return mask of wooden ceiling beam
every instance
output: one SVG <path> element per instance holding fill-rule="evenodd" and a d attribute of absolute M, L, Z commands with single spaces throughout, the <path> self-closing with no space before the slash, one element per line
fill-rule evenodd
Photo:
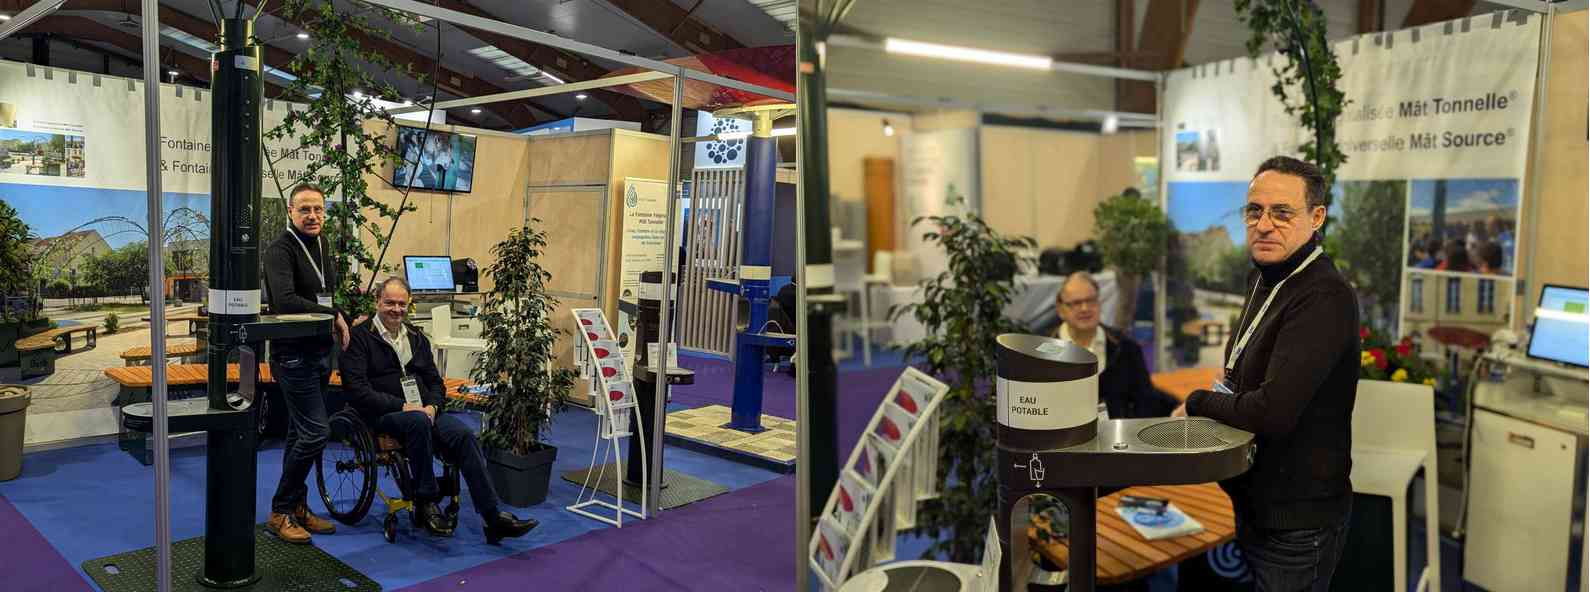
<path fill-rule="evenodd" d="M 525 40 L 488 31 L 461 27 L 485 43 L 496 47 L 538 68 L 551 72 L 566 82 L 594 80 L 607 75 L 611 71 L 578 54 L 555 48 L 532 43 Z M 609 90 L 603 89 L 591 93 L 592 97 L 603 102 L 621 119 L 632 121 L 644 121 L 647 110 L 638 98 Z M 435 0 L 434 4 L 438 7 L 492 20 L 506 21 L 462 0 Z"/>
<path fill-rule="evenodd" d="M 1402 28 L 1420 26 L 1470 16 L 1476 4 L 1476 0 L 1415 0 L 1403 21 Z"/>
<path fill-rule="evenodd" d="M 1150 0 L 1136 48 L 1140 57 L 1124 56 L 1123 65 L 1134 69 L 1154 71 L 1166 71 L 1182 67 L 1200 0 Z M 1156 89 L 1153 83 L 1144 81 L 1119 81 L 1117 89 L 1117 109 L 1124 112 L 1155 113 L 1158 109 Z M 1121 47 L 1135 25 L 1135 17 L 1130 6 L 1132 0 L 1117 0 L 1117 46 Z"/>

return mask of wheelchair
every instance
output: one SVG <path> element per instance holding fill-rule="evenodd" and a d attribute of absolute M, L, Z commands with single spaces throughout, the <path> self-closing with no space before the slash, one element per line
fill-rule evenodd
<path fill-rule="evenodd" d="M 421 528 L 414 498 L 417 485 L 401 442 L 387 435 L 373 433 L 353 408 L 344 408 L 328 418 L 329 434 L 323 454 L 316 464 L 316 483 L 327 513 L 334 519 L 346 525 L 356 525 L 368 514 L 375 497 L 379 496 L 385 505 L 386 515 L 383 524 L 383 536 L 389 544 L 396 541 L 399 512 L 408 511 L 416 528 Z M 445 465 L 438 482 L 440 496 L 449 502 L 443 512 L 450 529 L 456 528 L 459 510 L 460 476 L 455 466 L 438 457 Z M 396 497 L 388 496 L 379 486 L 379 475 L 383 467 L 399 489 Z"/>

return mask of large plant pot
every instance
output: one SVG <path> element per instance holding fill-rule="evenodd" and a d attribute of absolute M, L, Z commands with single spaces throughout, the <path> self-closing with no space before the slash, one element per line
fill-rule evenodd
<path fill-rule="evenodd" d="M 550 484 L 553 466 L 557 453 L 557 447 L 542 444 L 542 448 L 522 456 L 509 451 L 490 448 L 484 450 L 489 474 L 500 500 L 513 507 L 524 508 L 540 504 L 546 499 Z"/>
<path fill-rule="evenodd" d="M 27 410 L 30 403 L 30 391 L 28 387 L 17 385 L 0 385 L 0 481 L 8 481 L 16 478 L 21 472 Z"/>

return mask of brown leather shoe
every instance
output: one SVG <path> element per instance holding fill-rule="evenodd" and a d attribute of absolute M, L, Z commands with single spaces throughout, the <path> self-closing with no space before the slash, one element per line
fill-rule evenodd
<path fill-rule="evenodd" d="M 306 504 L 300 504 L 294 513 L 294 518 L 296 522 L 309 532 L 315 534 L 331 534 L 335 532 L 335 527 L 333 522 L 315 515 L 309 511 Z"/>
<path fill-rule="evenodd" d="M 295 544 L 308 544 L 311 540 L 311 534 L 298 525 L 291 515 L 272 512 L 266 524 L 268 530 L 285 542 Z"/>

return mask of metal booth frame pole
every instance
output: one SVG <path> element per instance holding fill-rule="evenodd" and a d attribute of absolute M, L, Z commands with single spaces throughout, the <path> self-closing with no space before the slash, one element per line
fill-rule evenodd
<path fill-rule="evenodd" d="M 646 484 L 648 492 L 646 513 L 654 517 L 660 509 L 661 482 L 664 478 L 661 453 L 664 440 L 664 430 L 655 427 L 665 425 L 666 397 L 669 386 L 669 365 L 668 344 L 670 343 L 674 284 L 677 279 L 673 277 L 675 228 L 675 207 L 678 193 L 681 145 L 680 138 L 682 127 L 682 102 L 684 95 L 684 67 L 678 67 L 678 72 L 674 79 L 670 112 L 669 166 L 664 234 L 661 303 L 658 332 L 658 370 L 656 374 L 652 432 L 650 435 L 648 472 L 653 476 Z M 646 343 L 636 347 L 647 347 Z"/>
<path fill-rule="evenodd" d="M 148 207 L 148 242 L 152 379 L 151 390 L 153 425 L 156 508 L 155 514 L 156 588 L 159 592 L 169 592 L 171 585 L 170 449 L 168 437 L 167 378 L 165 359 L 165 336 L 162 207 L 163 200 L 160 165 L 160 84 L 159 51 L 160 29 L 158 0 L 142 0 L 143 24 L 142 28 L 145 104 L 146 187 Z"/>

